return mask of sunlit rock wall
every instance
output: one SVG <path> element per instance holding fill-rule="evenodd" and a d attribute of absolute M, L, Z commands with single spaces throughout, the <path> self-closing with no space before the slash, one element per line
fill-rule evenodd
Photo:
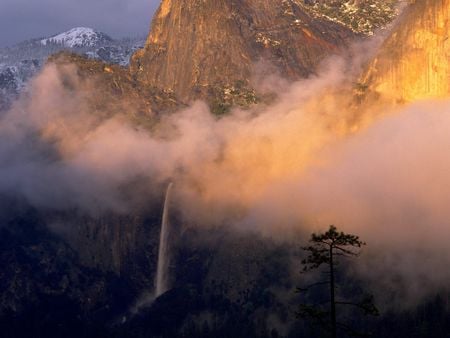
<path fill-rule="evenodd" d="M 267 60 L 283 75 L 293 79 L 307 76 L 315 71 L 317 66 L 324 58 L 336 52 L 347 45 L 348 40 L 354 37 L 354 32 L 341 25 L 323 18 L 315 18 L 294 1 L 264 0 L 164 0 L 155 16 L 145 48 L 134 55 L 131 64 L 132 73 L 144 84 L 150 86 L 157 86 L 176 93 L 183 101 L 206 97 L 215 88 L 232 91 L 236 83 L 244 82 L 244 88 L 251 79 L 254 65 L 262 59 Z"/>
<path fill-rule="evenodd" d="M 397 102 L 407 102 L 424 99 L 449 97 L 450 93 L 450 33 L 449 29 L 450 5 L 450 0 L 417 0 L 409 9 L 384 44 L 379 54 L 370 65 L 364 77 L 362 82 L 366 84 L 370 91 Z"/>

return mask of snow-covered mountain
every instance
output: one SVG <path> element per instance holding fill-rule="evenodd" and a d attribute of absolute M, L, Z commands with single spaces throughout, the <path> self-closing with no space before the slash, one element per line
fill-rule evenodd
<path fill-rule="evenodd" d="M 70 48 L 83 47 L 92 47 L 107 43 L 113 42 L 113 39 L 107 35 L 101 32 L 96 31 L 91 28 L 81 27 L 77 27 L 65 32 L 56 35 L 49 38 L 41 39 L 41 44 L 46 45 L 49 43 L 54 43 L 61 44 L 65 46 Z"/>
<path fill-rule="evenodd" d="M 45 63 L 49 56 L 62 50 L 66 50 L 92 58 L 124 66 L 128 65 L 131 55 L 137 50 L 143 47 L 145 41 L 145 37 L 135 38 L 113 39 L 106 34 L 95 30 L 91 28 L 79 27 L 48 37 L 29 40 L 6 48 L 0 49 L 0 111 L 6 109 L 10 104 L 26 86 L 29 79 L 38 72 Z"/>

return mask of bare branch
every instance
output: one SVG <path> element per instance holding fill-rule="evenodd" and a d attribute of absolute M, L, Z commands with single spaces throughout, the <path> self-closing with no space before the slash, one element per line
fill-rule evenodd
<path fill-rule="evenodd" d="M 329 285 L 330 283 L 330 281 L 321 281 L 323 282 L 318 282 L 307 286 L 305 287 L 297 287 L 296 290 L 297 293 L 304 292 L 305 292 L 314 287 L 324 285 Z"/>

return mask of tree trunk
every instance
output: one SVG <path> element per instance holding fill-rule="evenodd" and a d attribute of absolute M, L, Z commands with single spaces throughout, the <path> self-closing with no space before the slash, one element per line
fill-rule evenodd
<path fill-rule="evenodd" d="M 330 304 L 331 310 L 330 312 L 331 316 L 330 321 L 331 319 L 331 336 L 332 338 L 336 338 L 337 336 L 336 312 L 335 293 L 335 285 L 334 266 L 333 253 L 333 249 L 334 248 L 330 247 L 330 262 L 329 260 L 330 268 Z"/>

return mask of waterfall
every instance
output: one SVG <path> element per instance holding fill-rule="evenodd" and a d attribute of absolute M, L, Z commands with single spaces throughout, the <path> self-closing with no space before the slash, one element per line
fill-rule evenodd
<path fill-rule="evenodd" d="M 168 282 L 169 284 L 168 276 L 170 260 L 169 251 L 169 233 L 170 227 L 169 218 L 171 195 L 172 188 L 173 184 L 171 182 L 167 188 L 163 210 L 162 222 L 161 224 L 160 237 L 158 257 L 157 268 L 157 272 L 155 282 L 155 299 L 161 295 L 169 289 Z"/>

